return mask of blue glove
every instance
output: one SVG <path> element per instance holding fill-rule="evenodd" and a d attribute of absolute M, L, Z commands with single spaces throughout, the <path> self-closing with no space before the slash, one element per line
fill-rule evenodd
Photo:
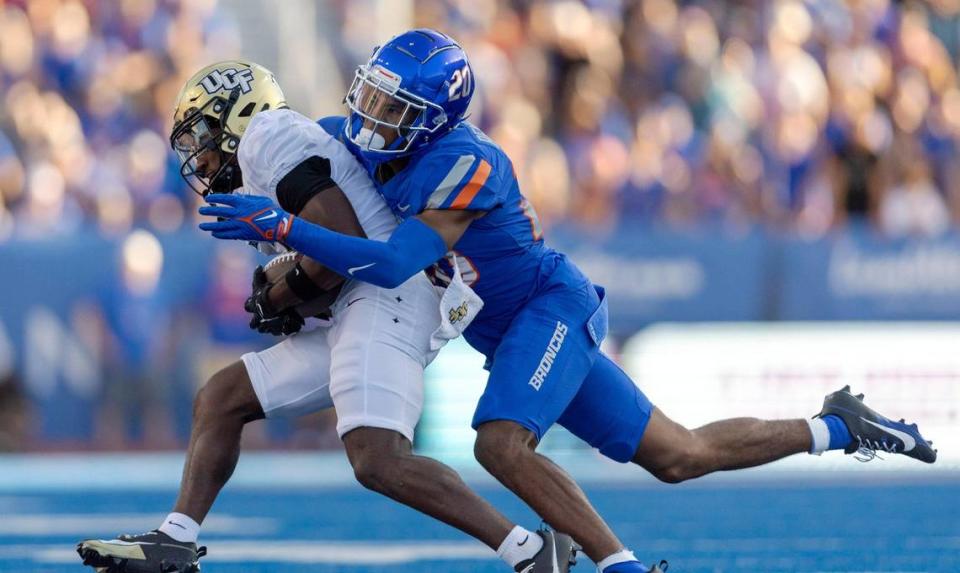
<path fill-rule="evenodd" d="M 209 194 L 205 198 L 210 205 L 199 208 L 199 214 L 220 218 L 215 222 L 205 222 L 198 225 L 201 230 L 210 232 L 215 238 L 267 242 L 284 242 L 296 218 L 279 207 L 271 199 L 261 196 L 234 194 Z"/>

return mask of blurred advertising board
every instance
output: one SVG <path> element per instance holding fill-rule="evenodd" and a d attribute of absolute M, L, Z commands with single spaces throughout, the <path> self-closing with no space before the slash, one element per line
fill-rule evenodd
<path fill-rule="evenodd" d="M 166 443 L 189 432 L 189 404 L 196 386 L 197 365 L 217 340 L 217 327 L 231 317 L 218 309 L 218 300 L 235 308 L 237 329 L 249 338 L 241 300 L 247 295 L 252 257 L 244 257 L 248 247 L 238 252 L 201 239 L 198 233 L 179 233 L 156 236 L 141 230 L 113 240 L 90 233 L 46 240 L 12 241 L 0 245 L 0 263 L 5 280 L 0 283 L 0 383 L 11 380 L 15 394 L 5 393 L 7 404 L 0 403 L 0 410 L 28 417 L 25 422 L 0 421 L 0 450 L 37 446 L 82 447 L 95 443 L 140 443 L 147 438 Z M 241 269 L 239 295 L 229 300 L 217 280 L 215 260 L 234 258 Z"/>
<path fill-rule="evenodd" d="M 0 282 L 0 381 L 13 378 L 18 395 L 6 401 L 0 385 L 0 412 L 20 412 L 21 421 L 0 417 L 0 436 L 12 436 L 0 448 L 16 447 L 28 437 L 31 444 L 90 444 L 104 435 L 123 434 L 138 444 L 151 425 L 143 419 L 157 410 L 143 405 L 162 403 L 163 427 L 172 425 L 181 437 L 189 431 L 190 413 L 183 405 L 211 372 L 244 351 L 272 344 L 274 340 L 250 332 L 243 302 L 250 292 L 250 274 L 258 259 L 253 249 L 238 242 L 213 242 L 193 230 L 154 235 L 141 230 L 108 239 L 91 233 L 37 240 L 12 240 L 0 244 L 0 266 L 5 280 Z M 755 232 L 736 235 L 705 232 L 687 233 L 639 228 L 624 229 L 601 237 L 567 228 L 550 231 L 548 242 L 568 253 L 609 294 L 612 341 L 620 341 L 653 324 L 664 322 L 752 322 L 764 320 L 960 320 L 960 240 L 957 236 L 913 241 L 891 241 L 851 230 L 816 242 Z M 119 431 L 104 432 L 104 404 L 117 413 Z M 447 349 L 453 363 L 460 362 L 459 355 Z M 477 381 L 482 389 L 483 371 L 478 371 Z M 462 375 L 455 365 L 449 371 Z M 464 412 L 457 410 L 457 424 Z"/>
<path fill-rule="evenodd" d="M 928 439 L 933 439 L 940 451 L 939 466 L 960 465 L 960 323 L 899 322 L 855 323 L 834 322 L 828 323 L 658 324 L 629 339 L 623 348 L 623 365 L 643 391 L 671 418 L 691 428 L 720 419 L 745 416 L 771 419 L 809 417 L 820 411 L 823 396 L 848 384 L 855 393 L 865 393 L 868 405 L 883 414 L 917 423 Z M 887 459 L 898 468 L 903 463 L 920 463 L 913 460 Z"/>
<path fill-rule="evenodd" d="M 687 234 L 663 231 L 625 230 L 602 238 L 592 238 L 570 232 L 553 232 L 548 237 L 549 242 L 564 251 L 595 283 L 606 287 L 610 303 L 611 330 L 620 337 L 629 334 L 650 323 L 662 321 L 754 321 L 772 317 L 775 309 L 770 307 L 766 294 L 769 266 L 766 261 L 772 253 L 770 238 L 759 233 L 739 235 Z"/>
<path fill-rule="evenodd" d="M 780 269 L 770 291 L 778 293 L 778 318 L 789 320 L 960 320 L 960 238 L 954 234 L 935 239 L 891 240 L 864 231 L 844 233 L 816 241 L 783 238 Z"/>

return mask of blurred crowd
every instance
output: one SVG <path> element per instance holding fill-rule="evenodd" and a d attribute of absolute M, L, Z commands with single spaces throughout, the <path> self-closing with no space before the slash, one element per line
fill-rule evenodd
<path fill-rule="evenodd" d="M 959 1 L 897 2 L 890 0 L 565 0 L 537 2 L 494 0 L 419 0 L 415 24 L 448 31 L 462 42 L 470 55 L 481 94 L 474 118 L 520 165 L 522 188 L 548 223 L 567 219 L 600 230 L 626 225 L 664 224 L 674 227 L 763 225 L 816 236 L 856 220 L 871 223 L 892 235 L 937 235 L 960 219 L 960 177 L 954 176 L 956 143 L 960 137 L 960 89 L 955 62 L 960 44 Z M 363 26 L 363 13 L 348 10 L 346 31 Z M 362 58 L 366 46 L 356 46 L 355 57 Z"/>
<path fill-rule="evenodd" d="M 960 132 L 960 85 L 955 62 L 960 46 L 960 0 L 897 2 L 890 0 L 565 0 L 534 2 L 516 0 L 416 0 L 413 24 L 443 29 L 461 41 L 471 56 L 479 90 L 471 117 L 508 151 L 518 168 L 524 188 L 547 225 L 565 221 L 598 231 L 631 225 L 748 227 L 758 225 L 815 236 L 852 222 L 864 221 L 892 235 L 939 235 L 960 219 L 960 190 L 953 157 Z M 227 8 L 213 0 L 0 0 L 0 237 L 66 234 L 92 224 L 108 235 L 143 226 L 162 233 L 188 224 L 196 200 L 181 182 L 167 141 L 172 101 L 184 78 L 213 59 L 242 55 L 238 29 Z M 365 33 L 370 3 L 339 0 L 326 16 L 341 20 L 340 38 L 332 38 L 344 77 L 371 52 Z"/>
<path fill-rule="evenodd" d="M 193 201 L 180 180 L 177 164 L 167 142 L 173 101 L 185 78 L 211 60 L 239 53 L 239 35 L 230 18 L 217 11 L 216 0 L 0 0 L 0 239 L 13 235 L 32 237 L 74 233 L 81 226 L 94 224 L 106 234 L 124 233 L 137 224 L 162 231 L 180 228 Z"/>

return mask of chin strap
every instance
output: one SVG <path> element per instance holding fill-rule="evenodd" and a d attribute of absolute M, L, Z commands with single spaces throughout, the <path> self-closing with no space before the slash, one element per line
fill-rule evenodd
<path fill-rule="evenodd" d="M 221 159 L 224 163 L 216 175 L 210 183 L 207 194 L 228 194 L 243 186 L 241 171 L 237 162 L 237 155 L 226 153 L 221 150 Z"/>

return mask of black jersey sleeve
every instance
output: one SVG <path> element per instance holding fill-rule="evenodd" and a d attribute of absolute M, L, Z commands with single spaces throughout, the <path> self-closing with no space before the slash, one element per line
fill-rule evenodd
<path fill-rule="evenodd" d="M 296 166 L 279 181 L 276 188 L 276 193 L 279 204 L 284 210 L 297 215 L 312 198 L 323 191 L 337 185 L 331 176 L 331 167 L 328 159 L 313 155 Z"/>

